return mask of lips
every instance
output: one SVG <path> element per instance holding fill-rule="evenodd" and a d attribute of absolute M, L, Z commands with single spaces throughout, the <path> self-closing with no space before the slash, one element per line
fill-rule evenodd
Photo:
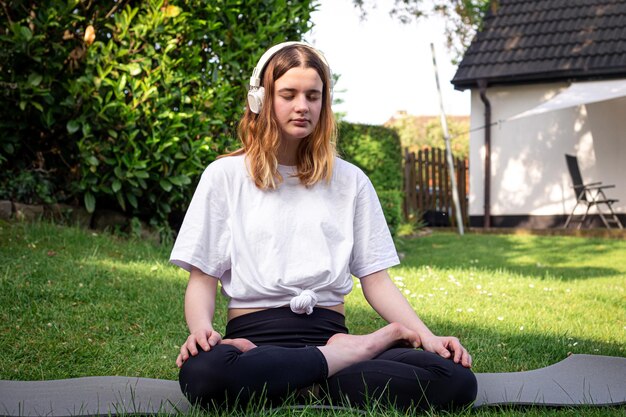
<path fill-rule="evenodd" d="M 292 123 L 297 126 L 303 127 L 307 126 L 309 122 L 308 119 L 300 118 L 296 119 L 292 119 Z"/>

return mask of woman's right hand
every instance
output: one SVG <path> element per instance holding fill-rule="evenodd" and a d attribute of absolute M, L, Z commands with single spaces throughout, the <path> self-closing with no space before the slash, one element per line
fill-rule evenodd
<path fill-rule="evenodd" d="M 180 369 L 184 362 L 191 356 L 196 356 L 198 353 L 198 345 L 205 351 L 209 351 L 214 346 L 220 343 L 222 339 L 219 333 L 212 329 L 203 329 L 191 333 L 181 347 L 180 352 L 176 360 L 176 364 Z"/>

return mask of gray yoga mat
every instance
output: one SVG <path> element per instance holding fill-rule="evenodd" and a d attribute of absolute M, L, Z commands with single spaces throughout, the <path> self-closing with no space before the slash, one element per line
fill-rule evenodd
<path fill-rule="evenodd" d="M 15 417 L 46 416 L 55 417 L 102 416 L 128 414 L 146 415 L 186 413 L 191 406 L 181 392 L 178 381 L 127 377 L 103 376 L 101 377 L 85 377 L 72 379 L 41 381 L 0 381 L 0 415 Z"/>
<path fill-rule="evenodd" d="M 103 416 L 107 415 L 132 414 L 138 415 L 187 413 L 190 405 L 180 391 L 177 381 L 159 380 L 155 379 L 106 376 L 47 381 L 0 381 L 0 415 L 15 417 L 47 416 L 52 417 Z M 524 372 L 476 374 L 478 382 L 478 395 L 474 407 L 494 405 L 530 405 L 563 406 L 590 405 L 602 406 L 626 404 L 626 358 L 594 355 L 572 355 L 559 363 L 543 368 Z"/>
<path fill-rule="evenodd" d="M 475 406 L 507 404 L 560 406 L 591 405 L 601 406 L 626 404 L 626 358 L 581 354 L 574 354 L 555 364 L 542 368 L 524 372 L 476 374 L 478 382 L 478 392 Z"/>

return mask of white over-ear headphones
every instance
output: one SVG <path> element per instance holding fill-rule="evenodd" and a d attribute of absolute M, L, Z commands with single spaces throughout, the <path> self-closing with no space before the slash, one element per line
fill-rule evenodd
<path fill-rule="evenodd" d="M 310 45 L 304 42 L 290 41 L 278 44 L 267 50 L 261 57 L 253 71 L 252 75 L 249 82 L 248 103 L 251 111 L 256 114 L 260 113 L 263 104 L 265 93 L 265 89 L 260 85 L 262 72 L 269 61 L 275 54 L 284 48 L 293 45 L 303 45 L 314 51 L 326 66 L 328 70 L 330 82 L 330 86 L 331 98 L 332 96 L 333 82 L 331 69 L 327 61 L 322 53 Z"/>

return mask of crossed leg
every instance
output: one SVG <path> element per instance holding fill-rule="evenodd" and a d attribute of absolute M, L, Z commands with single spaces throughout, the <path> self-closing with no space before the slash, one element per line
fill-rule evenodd
<path fill-rule="evenodd" d="M 418 355 L 414 357 L 410 352 L 434 355 L 412 349 L 389 349 L 400 342 L 412 346 L 418 346 L 419 340 L 414 332 L 399 324 L 390 324 L 370 334 L 364 335 L 337 334 L 330 338 L 325 346 L 317 347 L 289 348 L 267 345 L 257 347 L 247 339 L 227 339 L 207 352 L 201 351 L 197 356 L 189 358 L 182 367 L 180 375 L 181 388 L 192 402 L 198 402 L 206 407 L 212 403 L 218 405 L 238 403 L 243 406 L 256 396 L 262 395 L 271 403 L 282 401 L 295 391 L 316 384 L 327 385 L 330 398 L 334 401 L 347 395 L 353 405 L 363 405 L 372 391 L 379 392 L 387 386 L 393 394 L 394 402 L 401 406 L 422 404 L 421 398 L 426 398 L 428 404 L 431 390 L 435 394 L 441 388 L 446 391 L 450 379 L 454 379 L 459 372 L 447 368 L 463 367 L 436 355 L 440 363 L 434 365 Z M 446 398 L 439 398 L 435 396 L 432 406 L 449 402 Z M 468 398 L 475 396 L 475 379 L 473 379 L 474 393 L 468 388 Z"/>
<path fill-rule="evenodd" d="M 363 335 L 337 334 L 333 335 L 324 346 L 317 347 L 326 359 L 328 370 L 328 377 L 353 364 L 374 358 L 391 347 L 400 343 L 417 348 L 421 344 L 417 333 L 398 323 L 391 323 L 372 333 Z M 231 345 L 245 353 L 246 352 L 257 347 L 253 342 L 243 338 L 225 339 L 220 343 Z"/>
<path fill-rule="evenodd" d="M 426 409 L 431 407 L 440 408 L 453 408 L 467 406 L 474 401 L 477 391 L 477 383 L 474 374 L 468 369 L 434 353 L 405 348 L 391 348 L 371 360 L 360 362 L 346 368 L 327 380 L 325 391 L 329 399 L 335 404 L 348 403 L 353 406 L 363 406 L 375 402 L 385 405 L 393 405 L 401 410 L 411 407 Z"/>

